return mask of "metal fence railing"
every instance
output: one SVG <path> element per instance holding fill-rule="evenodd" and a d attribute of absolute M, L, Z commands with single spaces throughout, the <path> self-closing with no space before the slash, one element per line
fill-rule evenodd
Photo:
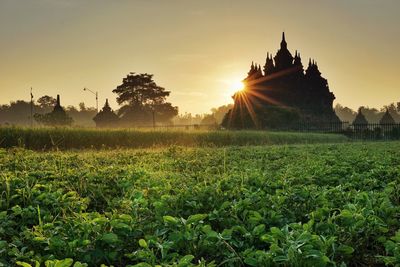
<path fill-rule="evenodd" d="M 349 137 L 354 139 L 375 140 L 400 140 L 400 123 L 390 124 L 367 123 L 369 124 L 355 124 L 349 125 L 349 127 L 345 129 L 344 134 Z"/>
<path fill-rule="evenodd" d="M 298 123 L 293 123 L 288 125 L 273 127 L 267 127 L 263 130 L 272 131 L 282 131 L 303 132 L 326 133 L 343 134 L 352 139 L 373 140 L 400 140 L 400 123 L 388 124 L 371 123 L 365 124 L 352 124 L 348 122 L 300 122 Z M 137 126 L 132 129 L 145 129 L 168 130 L 216 130 L 222 128 L 217 124 L 191 124 L 189 125 L 158 125 L 154 126 L 150 125 Z"/>
<path fill-rule="evenodd" d="M 316 123 L 308 122 L 302 122 L 300 123 L 294 124 L 283 127 L 270 128 L 270 130 L 288 131 L 307 132 L 332 133 L 343 134 L 353 139 L 374 140 L 400 140 L 400 123 L 386 124 L 375 123 L 361 124 L 352 124 L 348 122 L 320 122 Z"/>

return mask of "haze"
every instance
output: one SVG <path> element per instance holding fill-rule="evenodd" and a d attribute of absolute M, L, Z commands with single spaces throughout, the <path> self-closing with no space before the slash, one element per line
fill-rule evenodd
<path fill-rule="evenodd" d="M 118 108 L 112 91 L 129 72 L 152 73 L 156 82 L 172 92 L 168 100 L 179 107 L 180 112 L 202 113 L 207 112 L 213 107 L 231 103 L 232 86 L 245 77 L 252 60 L 264 65 L 267 51 L 275 53 L 279 46 L 282 31 L 285 31 L 289 50 L 299 50 L 305 66 L 310 56 L 316 60 L 324 77 L 328 79 L 331 91 L 337 96 L 335 102 L 355 109 L 360 106 L 380 107 L 388 103 L 400 101 L 400 81 L 398 77 L 400 57 L 399 49 L 400 41 L 400 1 L 394 0 L 378 1 L 369 0 L 307 1 L 252 1 L 212 0 L 208 1 L 146 0 L 141 1 L 115 0 L 0 0 L 0 103 L 4 104 L 17 99 L 29 100 L 29 88 L 33 86 L 35 99 L 43 95 L 62 94 L 62 105 L 76 105 L 83 101 L 89 106 L 95 106 L 94 96 L 81 90 L 85 87 L 99 92 L 101 107 L 107 97 L 114 108 Z"/>

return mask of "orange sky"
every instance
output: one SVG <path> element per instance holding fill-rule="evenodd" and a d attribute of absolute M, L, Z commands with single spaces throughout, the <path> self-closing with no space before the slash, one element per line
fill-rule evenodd
<path fill-rule="evenodd" d="M 305 66 L 309 57 L 314 58 L 336 97 L 336 102 L 355 109 L 361 105 L 377 107 L 400 100 L 400 81 L 399 76 L 400 48 L 400 1 L 396 0 L 277 1 L 255 0 L 242 1 L 228 0 L 167 0 L 7 0 L 0 0 L 0 103 L 21 99 L 29 100 L 29 87 L 34 87 L 34 96 L 61 94 L 63 105 L 75 105 L 83 101 L 89 106 L 95 106 L 94 96 L 82 91 L 83 87 L 99 92 L 101 107 L 107 97 L 116 109 L 115 95 L 111 92 L 128 72 L 153 73 L 156 82 L 171 91 L 170 101 L 179 107 L 181 112 L 204 113 L 215 107 L 231 102 L 232 85 L 245 77 L 252 60 L 264 65 L 266 52 L 276 53 L 280 42 L 281 32 L 285 30 L 289 51 L 300 51 Z"/>

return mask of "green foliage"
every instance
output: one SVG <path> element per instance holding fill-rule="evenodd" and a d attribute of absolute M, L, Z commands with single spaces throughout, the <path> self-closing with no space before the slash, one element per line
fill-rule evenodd
<path fill-rule="evenodd" d="M 382 257 L 384 261 L 387 265 L 400 266 L 400 230 L 398 230 L 395 235 L 385 242 L 385 248 L 388 255 Z"/>
<path fill-rule="evenodd" d="M 178 114 L 178 108 L 171 105 L 171 103 L 166 102 L 166 98 L 170 95 L 170 92 L 165 90 L 165 88 L 158 86 L 153 79 L 153 75 L 145 73 L 143 74 L 130 73 L 123 79 L 123 83 L 112 91 L 117 94 L 117 100 L 118 104 L 123 105 L 119 110 L 119 115 L 122 116 L 121 121 L 126 123 L 124 124 L 128 126 L 145 124 L 150 125 L 153 119 L 153 114 L 157 122 L 168 122 L 175 116 Z"/>
<path fill-rule="evenodd" d="M 176 145 L 197 147 L 202 146 L 212 147 L 258 145 L 298 144 L 307 143 L 322 143 L 345 142 L 350 140 L 342 135 L 307 133 L 252 131 L 175 131 L 116 130 L 108 130 L 69 128 L 36 128 L 0 127 L 0 147 L 6 148 L 15 147 L 22 147 L 35 150 L 61 149 L 114 148 L 139 148 L 167 146 Z"/>
<path fill-rule="evenodd" d="M 34 119 L 40 124 L 47 126 L 71 126 L 73 122 L 73 119 L 68 115 L 67 115 L 65 111 L 59 112 L 54 112 L 54 111 L 49 113 L 43 114 L 34 114 Z"/>
<path fill-rule="evenodd" d="M 16 148 L 0 151 L 0 266 L 66 266 L 275 266 L 399 266 L 400 240 L 400 168 L 400 142 L 381 143 L 360 143 L 278 146 L 185 148 L 177 146 L 135 150 L 37 152 Z"/>

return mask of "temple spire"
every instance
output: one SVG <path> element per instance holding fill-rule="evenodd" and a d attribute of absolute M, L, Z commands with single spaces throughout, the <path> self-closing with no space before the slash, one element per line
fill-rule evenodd
<path fill-rule="evenodd" d="M 60 97 L 61 96 L 57 95 L 57 99 L 56 104 L 58 106 L 60 106 Z"/>
<path fill-rule="evenodd" d="M 285 38 L 285 34 L 283 31 L 282 35 L 281 48 L 282 49 L 286 49 L 287 48 L 287 44 Z"/>

